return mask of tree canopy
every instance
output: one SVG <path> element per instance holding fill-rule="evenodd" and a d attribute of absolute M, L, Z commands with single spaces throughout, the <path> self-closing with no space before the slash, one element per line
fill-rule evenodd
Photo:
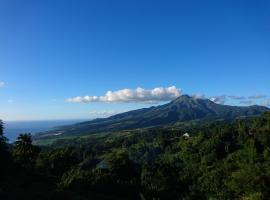
<path fill-rule="evenodd" d="M 166 199 L 201 200 L 216 199 L 224 200 L 231 199 L 252 200 L 269 199 L 270 195 L 270 113 L 266 113 L 259 117 L 235 120 L 231 122 L 219 121 L 189 126 L 169 128 L 158 128 L 132 131 L 118 132 L 106 135 L 67 139 L 63 139 L 56 141 L 49 146 L 39 146 L 33 145 L 31 134 L 21 134 L 13 145 L 7 145 L 5 138 L 0 144 L 0 155 L 10 156 L 12 162 L 1 162 L 1 167 L 5 166 L 5 173 L 1 173 L 0 188 L 0 199 L 7 199 L 95 199 L 113 200 L 130 199 Z M 0 122 L 0 136 L 4 138 L 3 123 Z M 190 137 L 182 137 L 187 131 Z"/>

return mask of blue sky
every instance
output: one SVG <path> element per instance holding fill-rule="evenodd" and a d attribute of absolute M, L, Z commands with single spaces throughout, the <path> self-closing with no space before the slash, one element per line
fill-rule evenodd
<path fill-rule="evenodd" d="M 180 1 L 136 0 L 132 1 L 102 0 L 91 1 L 81 0 L 31 0 L 1 0 L 0 5 L 0 117 L 5 120 L 91 118 L 138 108 L 150 106 L 149 103 L 137 98 L 136 88 L 143 88 L 145 93 L 149 96 L 153 88 L 174 86 L 188 94 L 204 94 L 208 97 L 218 97 L 226 95 L 225 103 L 235 105 L 260 104 L 269 105 L 270 81 L 270 2 L 266 0 L 259 1 L 239 0 L 202 1 L 186 0 Z M 67 99 L 75 97 L 93 96 L 104 97 L 107 91 L 118 91 L 126 88 L 135 96 L 132 101 L 99 101 L 83 103 L 68 102 Z M 154 103 L 161 103 L 171 97 L 165 92 L 160 100 Z M 247 98 L 250 96 L 257 96 L 257 98 Z M 237 96 L 238 100 L 234 98 L 228 96 Z M 151 100 L 152 96 L 146 97 Z"/>

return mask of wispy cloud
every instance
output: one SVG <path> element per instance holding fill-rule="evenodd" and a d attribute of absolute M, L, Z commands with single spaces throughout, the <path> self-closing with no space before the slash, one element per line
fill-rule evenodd
<path fill-rule="evenodd" d="M 239 96 L 229 95 L 228 97 L 235 100 L 242 100 L 247 98 L 243 96 Z"/>
<path fill-rule="evenodd" d="M 107 117 L 121 113 L 125 112 L 127 111 L 117 111 L 109 110 L 106 110 L 102 111 L 90 111 L 89 114 L 93 117 Z"/>
<path fill-rule="evenodd" d="M 106 94 L 102 96 L 80 96 L 67 99 L 68 102 L 90 103 L 95 102 L 116 103 L 130 103 L 134 102 L 141 103 L 155 103 L 173 100 L 174 99 L 180 96 L 182 92 L 182 90 L 174 86 L 173 86 L 165 88 L 166 87 L 159 87 L 151 89 L 138 88 L 136 89 L 124 89 L 116 91 L 110 91 L 106 92 Z"/>
<path fill-rule="evenodd" d="M 246 101 L 241 101 L 238 103 L 245 105 L 253 105 L 256 103 L 254 101 L 250 100 L 244 100 Z"/>
<path fill-rule="evenodd" d="M 11 103 L 15 102 L 14 101 L 13 99 L 10 99 L 6 102 Z"/>
<path fill-rule="evenodd" d="M 231 101 L 227 100 L 229 99 L 236 100 L 238 104 L 246 105 L 250 105 L 259 104 L 258 100 L 263 100 L 264 104 L 267 104 L 264 102 L 269 102 L 265 100 L 267 99 L 267 95 L 259 95 L 245 96 L 227 95 L 221 95 L 223 96 L 218 96 L 210 97 L 210 101 L 211 100 L 216 103 L 220 104 L 224 104 Z"/>
<path fill-rule="evenodd" d="M 191 96 L 196 99 L 202 99 L 206 98 L 206 95 L 204 94 L 198 93 L 194 93 L 196 94 L 192 94 Z"/>
<path fill-rule="evenodd" d="M 226 95 L 222 95 L 220 96 L 216 96 L 210 97 L 210 100 L 214 102 L 214 103 L 221 104 L 225 104 L 226 100 Z"/>
<path fill-rule="evenodd" d="M 252 99 L 262 99 L 268 97 L 265 95 L 252 95 L 254 96 L 250 96 L 247 98 Z"/>
<path fill-rule="evenodd" d="M 5 82 L 1 81 L 0 82 L 0 88 L 5 86 Z"/>
<path fill-rule="evenodd" d="M 266 106 L 270 107 L 270 99 L 264 99 L 260 104 L 260 105 L 265 106 Z"/>

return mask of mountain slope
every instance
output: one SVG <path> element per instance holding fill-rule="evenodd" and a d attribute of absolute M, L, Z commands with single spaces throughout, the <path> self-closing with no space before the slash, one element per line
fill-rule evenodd
<path fill-rule="evenodd" d="M 241 107 L 224 105 L 217 104 L 207 99 L 198 99 L 185 95 L 183 95 L 172 101 L 170 103 L 155 107 L 146 108 L 127 112 L 106 118 L 98 119 L 68 126 L 60 127 L 56 130 L 43 133 L 43 135 L 63 134 L 65 135 L 82 134 L 86 134 L 102 132 L 107 132 L 147 127 L 154 126 L 160 126 L 172 124 L 178 122 L 182 122 L 200 119 L 210 120 L 219 119 L 232 119 L 240 117 L 246 117 L 255 116 L 269 110 L 268 108 L 260 106 Z"/>

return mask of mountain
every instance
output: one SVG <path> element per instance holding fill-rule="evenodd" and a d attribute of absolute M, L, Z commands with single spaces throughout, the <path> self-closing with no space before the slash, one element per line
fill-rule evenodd
<path fill-rule="evenodd" d="M 169 125 L 178 122 L 184 122 L 194 120 L 206 120 L 229 119 L 233 119 L 241 117 L 249 117 L 258 115 L 269 110 L 268 108 L 261 106 L 254 106 L 244 107 L 223 105 L 217 104 L 207 99 L 194 98 L 187 95 L 183 95 L 169 103 L 154 107 L 139 109 L 115 115 L 107 118 L 103 118 L 67 126 L 60 127 L 57 129 L 43 133 L 39 136 L 64 135 L 80 135 L 103 132 L 108 132 L 148 127 Z"/>

